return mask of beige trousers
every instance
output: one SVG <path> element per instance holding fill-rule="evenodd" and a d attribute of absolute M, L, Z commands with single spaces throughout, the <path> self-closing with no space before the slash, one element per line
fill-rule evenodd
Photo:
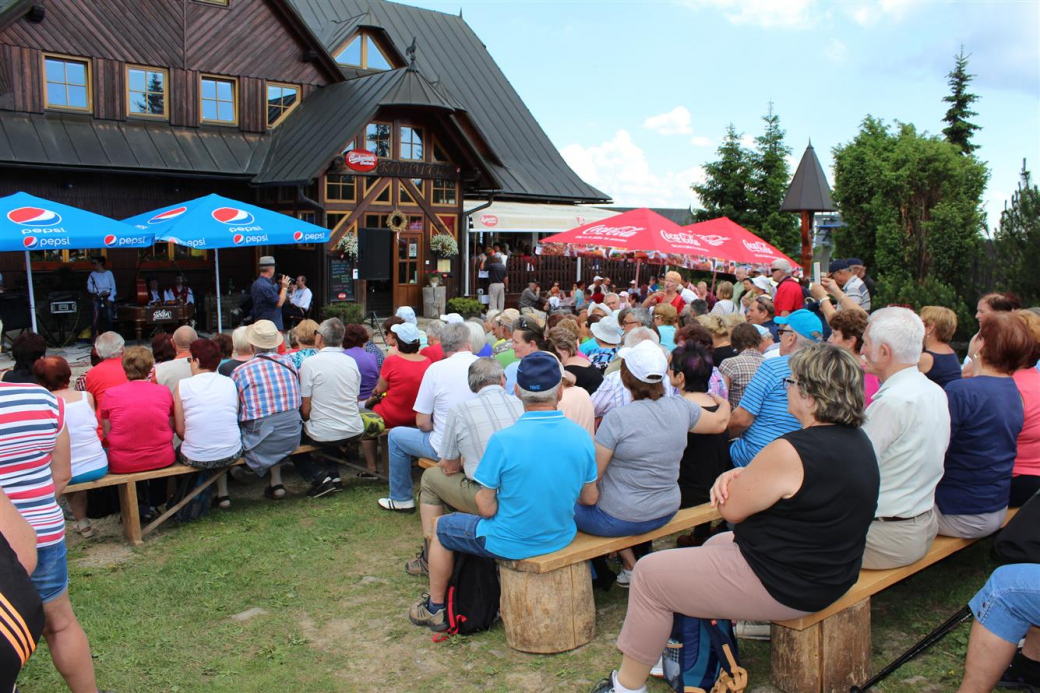
<path fill-rule="evenodd" d="M 898 522 L 872 522 L 868 531 L 862 569 L 891 569 L 912 564 L 925 556 L 938 532 L 938 522 L 934 510 L 929 511 L 912 519 Z"/>

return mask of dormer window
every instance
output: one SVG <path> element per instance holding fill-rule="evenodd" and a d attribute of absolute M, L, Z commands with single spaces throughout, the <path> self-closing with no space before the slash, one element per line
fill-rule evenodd
<path fill-rule="evenodd" d="M 335 56 L 336 62 L 345 66 L 384 71 L 393 69 L 393 65 L 370 33 L 362 32 L 352 37 Z"/>

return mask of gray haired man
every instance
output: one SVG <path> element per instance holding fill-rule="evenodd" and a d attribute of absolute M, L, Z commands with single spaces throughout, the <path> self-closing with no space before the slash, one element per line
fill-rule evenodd
<path fill-rule="evenodd" d="M 456 511 L 474 514 L 478 512 L 475 497 L 481 486 L 473 480 L 488 440 L 492 434 L 513 424 L 524 411 L 520 400 L 504 390 L 506 380 L 503 367 L 493 358 L 480 358 L 470 363 L 468 375 L 469 390 L 477 394 L 475 398 L 456 405 L 449 412 L 440 448 L 440 460 L 437 467 L 426 470 L 422 476 L 420 495 L 420 510 L 425 547 L 417 556 L 406 564 L 406 572 L 412 575 L 426 575 L 428 571 L 426 552 L 437 517 L 444 515 L 446 506 Z"/>

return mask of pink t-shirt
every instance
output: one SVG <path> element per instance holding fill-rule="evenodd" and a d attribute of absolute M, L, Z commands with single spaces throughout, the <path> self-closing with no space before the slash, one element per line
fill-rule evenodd
<path fill-rule="evenodd" d="M 880 387 L 880 382 L 875 374 L 865 373 L 864 388 L 865 410 L 872 403 L 874 395 L 877 393 Z"/>
<path fill-rule="evenodd" d="M 172 445 L 173 432 L 170 426 L 170 418 L 173 414 L 173 398 L 168 388 L 143 380 L 137 380 L 113 387 L 108 391 L 100 408 L 101 419 L 110 421 L 111 426 L 108 436 L 108 460 L 110 473 L 128 473 L 158 469 L 171 465 L 174 461 L 174 451 Z"/>
<path fill-rule="evenodd" d="M 1014 373 L 1013 378 L 1023 401 L 1024 423 L 1017 440 L 1017 454 L 1013 470 L 1013 476 L 1027 475 L 1032 476 L 1040 476 L 1040 372 L 1035 368 L 1027 368 Z"/>

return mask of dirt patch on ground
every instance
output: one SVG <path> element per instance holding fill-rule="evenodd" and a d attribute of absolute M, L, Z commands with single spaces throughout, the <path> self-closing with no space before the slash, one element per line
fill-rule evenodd
<path fill-rule="evenodd" d="M 74 561 L 79 566 L 85 568 L 110 568 L 128 561 L 133 557 L 133 550 L 128 546 L 124 544 L 84 542 L 83 547 L 84 555 Z"/>

